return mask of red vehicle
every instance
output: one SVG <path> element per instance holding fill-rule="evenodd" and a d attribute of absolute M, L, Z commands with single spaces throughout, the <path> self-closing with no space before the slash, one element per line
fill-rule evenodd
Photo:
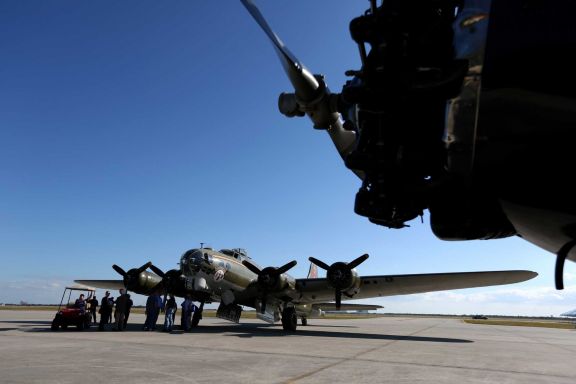
<path fill-rule="evenodd" d="M 63 294 L 58 310 L 51 324 L 51 328 L 54 332 L 60 328 L 65 329 L 69 326 L 76 326 L 78 330 L 88 329 L 91 324 L 91 315 L 87 307 L 87 302 L 84 309 L 77 307 L 74 301 L 83 293 L 86 301 L 95 294 L 95 289 L 84 287 L 66 287 Z M 71 300 L 72 292 L 77 292 L 77 295 Z"/>

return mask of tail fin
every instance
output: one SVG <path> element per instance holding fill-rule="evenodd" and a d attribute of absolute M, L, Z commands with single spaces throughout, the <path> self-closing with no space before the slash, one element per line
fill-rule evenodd
<path fill-rule="evenodd" d="M 318 278 L 318 271 L 317 267 L 314 263 L 310 263 L 310 266 L 307 278 Z"/>

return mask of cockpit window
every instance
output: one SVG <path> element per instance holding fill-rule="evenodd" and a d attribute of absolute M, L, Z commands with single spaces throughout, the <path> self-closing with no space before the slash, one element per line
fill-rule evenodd
<path fill-rule="evenodd" d="M 245 249 L 237 248 L 233 248 L 235 249 L 224 249 L 220 250 L 220 252 L 226 255 L 233 257 L 238 260 L 241 261 L 247 258 L 249 258 Z"/>

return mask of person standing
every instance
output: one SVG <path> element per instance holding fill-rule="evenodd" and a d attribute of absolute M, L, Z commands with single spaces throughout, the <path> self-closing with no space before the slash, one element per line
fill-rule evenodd
<path fill-rule="evenodd" d="M 115 302 L 114 297 L 111 297 L 111 295 L 108 299 L 110 307 L 109 318 L 108 323 L 112 324 L 113 310 Z"/>
<path fill-rule="evenodd" d="M 120 331 L 124 330 L 124 326 L 128 299 L 124 289 L 119 289 L 120 296 L 116 300 L 115 323 L 116 325 L 115 330 Z"/>
<path fill-rule="evenodd" d="M 191 330 L 191 322 L 194 306 L 190 295 L 186 295 L 184 302 L 181 304 L 182 308 L 181 321 L 181 325 L 182 329 L 186 332 Z"/>
<path fill-rule="evenodd" d="M 128 318 L 130 314 L 131 309 L 133 305 L 133 302 L 131 298 L 130 294 L 126 293 L 127 300 L 126 309 L 126 313 L 124 321 L 124 329 L 126 329 L 128 321 Z"/>
<path fill-rule="evenodd" d="M 164 329 L 162 329 L 166 332 L 171 332 L 173 327 L 174 321 L 174 314 L 176 310 L 177 306 L 176 301 L 173 295 L 170 295 L 170 297 L 167 301 L 165 309 L 165 316 Z"/>
<path fill-rule="evenodd" d="M 91 318 L 94 324 L 98 323 L 97 322 L 97 318 L 96 314 L 98 305 L 99 304 L 97 299 L 95 295 L 89 300 L 89 310 L 91 314 Z"/>
<path fill-rule="evenodd" d="M 109 323 L 109 320 L 111 316 L 112 311 L 112 307 L 109 300 L 110 292 L 106 290 L 105 296 L 102 298 L 100 306 L 100 315 L 99 331 L 103 331 L 105 327 L 105 325 Z"/>
<path fill-rule="evenodd" d="M 162 304 L 162 300 L 159 294 L 155 290 L 148 298 L 146 304 L 146 319 L 144 327 L 144 331 L 152 330 L 156 330 L 156 324 Z"/>

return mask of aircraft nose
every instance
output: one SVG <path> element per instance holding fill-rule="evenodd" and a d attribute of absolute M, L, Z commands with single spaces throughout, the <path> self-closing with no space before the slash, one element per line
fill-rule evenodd
<path fill-rule="evenodd" d="M 198 265 L 198 266 L 202 264 L 204 258 L 201 250 L 195 250 L 190 256 L 190 262 L 194 264 L 194 265 Z"/>
<path fill-rule="evenodd" d="M 182 267 L 187 267 L 192 269 L 196 269 L 200 267 L 203 261 L 203 254 L 201 250 L 195 249 L 194 250 L 190 250 L 185 253 L 182 257 L 181 264 L 182 262 Z"/>

